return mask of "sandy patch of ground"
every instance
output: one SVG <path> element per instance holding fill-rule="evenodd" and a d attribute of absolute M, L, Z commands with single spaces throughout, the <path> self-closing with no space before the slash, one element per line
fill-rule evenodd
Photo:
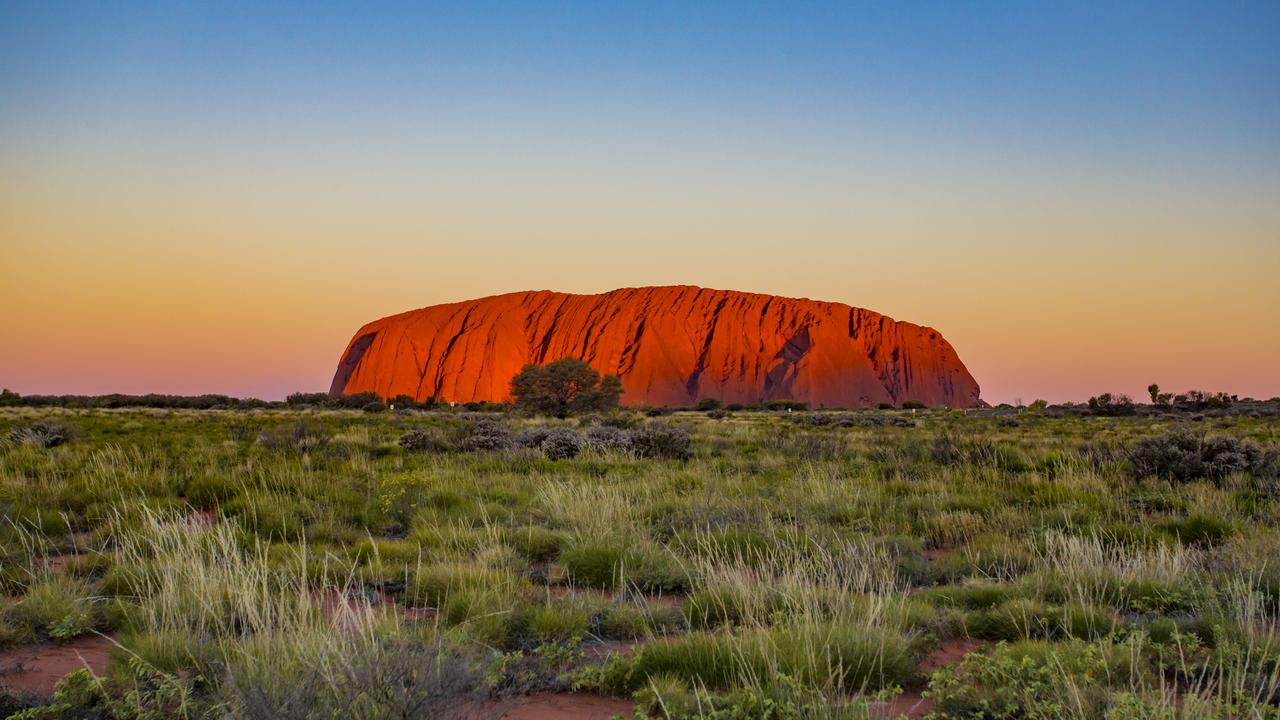
<path fill-rule="evenodd" d="M 44 694 L 52 692 L 58 680 L 71 672 L 87 667 L 95 673 L 100 675 L 106 672 L 111 652 L 115 645 L 110 637 L 98 635 L 88 635 L 64 644 L 43 643 L 0 651 L 0 685 L 16 690 Z"/>
<path fill-rule="evenodd" d="M 502 720 L 608 720 L 616 716 L 630 718 L 633 706 L 632 701 L 596 695 L 571 693 L 544 693 L 493 703 L 479 710 L 479 714 L 473 715 L 474 719 L 491 718 Z"/>

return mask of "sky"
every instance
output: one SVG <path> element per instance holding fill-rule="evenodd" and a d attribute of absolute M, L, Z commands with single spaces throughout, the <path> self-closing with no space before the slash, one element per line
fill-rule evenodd
<path fill-rule="evenodd" d="M 276 399 L 296 390 L 325 390 L 348 339 L 366 321 L 413 308 L 518 290 L 598 292 L 626 286 L 688 284 L 843 302 L 941 330 L 980 383 L 988 402 L 1081 400 L 1105 390 L 1142 397 L 1149 382 L 1265 398 L 1280 395 L 1280 2 L 959 3 L 955 2 L 645 2 L 641 3 L 81 2 L 0 0 L 0 384 L 22 393 L 220 393 Z"/>

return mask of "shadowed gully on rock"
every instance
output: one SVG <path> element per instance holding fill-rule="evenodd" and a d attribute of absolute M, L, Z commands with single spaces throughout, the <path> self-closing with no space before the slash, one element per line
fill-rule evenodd
<path fill-rule="evenodd" d="M 419 309 L 373 321 L 358 330 L 340 359 L 331 388 L 332 393 L 375 392 L 387 398 L 399 395 L 458 402 L 509 400 L 510 380 L 526 363 L 541 364 L 570 356 L 582 359 L 598 371 L 621 376 L 624 405 L 686 406 L 706 397 L 743 404 L 779 399 L 803 401 L 814 407 L 865 407 L 916 400 L 931 406 L 967 407 L 979 404 L 979 386 L 940 332 L 844 304 L 686 286 L 623 288 L 594 296 L 541 291 L 519 292 Z"/>

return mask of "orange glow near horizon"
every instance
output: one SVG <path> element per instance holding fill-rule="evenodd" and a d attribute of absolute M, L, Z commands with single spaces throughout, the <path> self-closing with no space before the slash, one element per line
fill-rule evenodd
<path fill-rule="evenodd" d="M 1106 209 L 1079 215 L 1014 197 L 990 206 L 936 206 L 928 222 L 913 214 L 909 203 L 880 197 L 839 213 L 799 207 L 779 196 L 743 189 L 737 216 L 660 207 L 647 219 L 633 217 L 622 198 L 594 198 L 590 220 L 578 216 L 572 188 L 538 206 L 515 204 L 505 213 L 480 213 L 475 203 L 422 197 L 421 212 L 395 206 L 352 212 L 350 197 L 301 192 L 268 209 L 232 188 L 104 187 L 94 196 L 38 191 L 5 177 L 1 223 L 4 267 L 20 268 L 0 290 L 8 334 L 0 383 L 24 393 L 209 392 L 276 398 L 295 390 L 323 390 L 350 335 L 365 321 L 416 307 L 523 289 L 599 292 L 622 286 L 683 283 L 845 302 L 938 329 L 953 343 L 990 401 L 1079 400 L 1103 390 L 1140 395 L 1150 381 L 1175 390 L 1202 388 L 1265 398 L 1280 394 L 1280 287 L 1274 282 L 1280 221 L 1274 208 L 1232 208 L 1231 213 L 1194 202 Z M 1210 238 L 1234 237 L 1233 256 L 1225 255 Z"/>

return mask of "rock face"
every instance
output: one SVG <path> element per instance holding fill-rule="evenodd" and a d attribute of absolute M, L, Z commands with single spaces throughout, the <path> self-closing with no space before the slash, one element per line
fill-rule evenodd
<path fill-rule="evenodd" d="M 979 404 L 979 386 L 939 332 L 844 304 L 684 286 L 621 289 L 598 295 L 577 295 L 544 291 L 520 292 L 424 308 L 376 320 L 359 329 L 343 354 L 331 385 L 332 394 L 372 391 L 384 397 L 404 395 L 457 402 L 509 400 L 510 379 L 528 362 L 540 364 L 567 357 L 582 358 L 598 371 L 620 375 L 626 405 L 688 406 L 705 397 L 744 403 L 781 399 L 804 401 L 812 407 L 858 408 L 914 400 L 933 406 L 965 407 Z"/>

